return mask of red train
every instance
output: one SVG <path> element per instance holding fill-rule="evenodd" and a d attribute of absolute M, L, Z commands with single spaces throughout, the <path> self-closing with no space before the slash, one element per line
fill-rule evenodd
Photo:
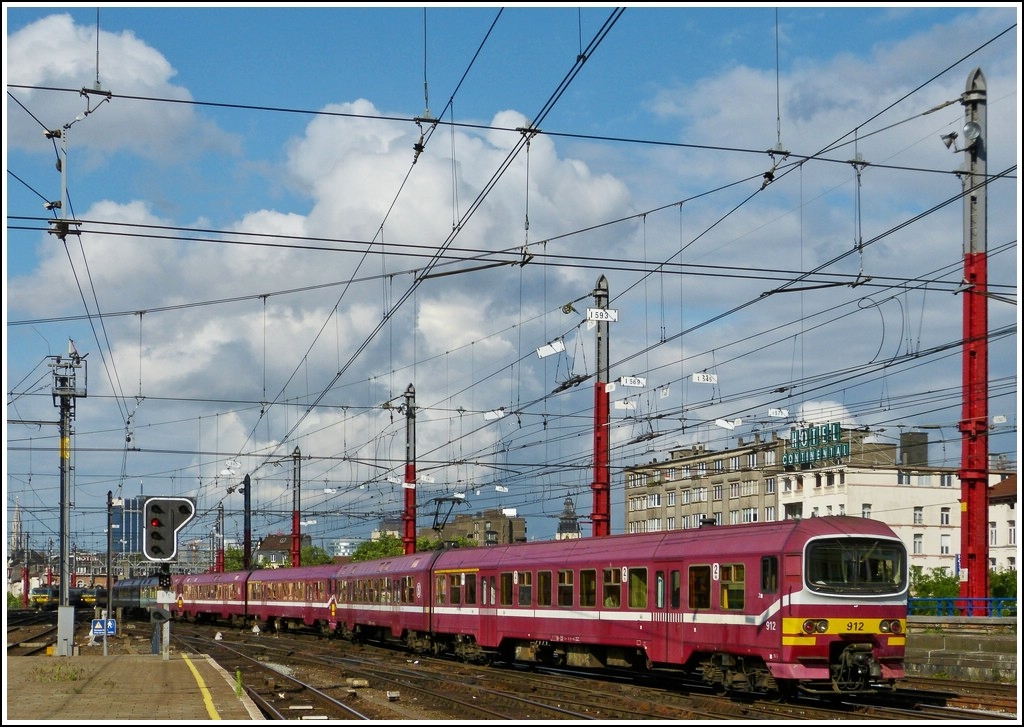
<path fill-rule="evenodd" d="M 824 517 L 639 534 L 432 551 L 340 565 L 175 576 L 175 619 L 227 621 L 241 627 L 257 622 L 265 630 L 312 627 L 329 636 L 398 642 L 416 653 L 451 654 L 469 662 L 514 661 L 568 666 L 682 670 L 724 690 L 786 697 L 799 690 L 843 694 L 890 689 L 903 677 L 908 584 L 907 552 L 889 526 L 868 518 Z"/>

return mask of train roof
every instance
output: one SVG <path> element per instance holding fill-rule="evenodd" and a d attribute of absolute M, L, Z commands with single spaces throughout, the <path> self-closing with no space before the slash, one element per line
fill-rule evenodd
<path fill-rule="evenodd" d="M 800 551 L 807 540 L 828 535 L 883 537 L 897 538 L 890 527 L 876 520 L 846 516 L 816 518 L 720 526 L 716 525 L 699 528 L 640 534 L 625 534 L 585 538 L 446 550 L 436 564 L 436 568 L 495 567 L 505 564 L 527 569 L 531 564 L 551 566 L 561 563 L 579 562 L 621 564 L 624 560 L 639 561 L 655 561 L 661 558 L 714 561 L 751 554 Z"/>
<path fill-rule="evenodd" d="M 183 583 L 190 584 L 227 583 L 238 581 L 245 581 L 250 571 L 239 570 L 240 571 L 212 572 L 198 573 L 172 577 L 179 580 Z"/>
<path fill-rule="evenodd" d="M 294 568 L 288 567 L 261 569 L 250 572 L 249 583 L 268 583 L 294 580 Z M 334 563 L 302 567 L 303 578 L 309 580 L 336 578 L 340 565 Z"/>

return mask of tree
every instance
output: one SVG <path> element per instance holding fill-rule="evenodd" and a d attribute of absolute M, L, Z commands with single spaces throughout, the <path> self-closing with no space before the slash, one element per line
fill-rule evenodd
<path fill-rule="evenodd" d="M 393 535 L 386 534 L 381 536 L 378 540 L 364 541 L 354 551 L 352 557 L 352 561 L 363 561 L 392 556 L 400 555 L 404 553 L 404 547 L 401 539 Z"/>
<path fill-rule="evenodd" d="M 915 598 L 953 598 L 960 595 L 959 578 L 951 573 L 948 568 L 944 567 L 935 568 L 926 574 L 921 566 L 911 566 L 910 595 Z"/>
<path fill-rule="evenodd" d="M 455 547 L 459 548 L 476 547 L 476 543 L 465 536 L 460 536 L 454 540 L 437 538 L 417 537 L 416 546 L 418 552 L 442 549 L 446 547 Z M 448 544 L 454 543 L 453 546 Z"/>
<path fill-rule="evenodd" d="M 244 556 L 243 548 L 238 547 L 226 547 L 224 553 L 224 571 L 229 572 L 239 571 L 243 570 Z M 254 567 L 259 568 L 258 564 L 254 564 Z"/>
<path fill-rule="evenodd" d="M 300 556 L 300 561 L 302 566 L 311 565 L 318 565 L 329 564 L 333 562 L 333 557 L 323 548 L 319 546 L 306 546 L 301 549 Z"/>
<path fill-rule="evenodd" d="M 1016 570 L 1008 569 L 990 570 L 989 586 L 990 596 L 996 598 L 1011 598 L 1017 596 L 1017 574 Z"/>

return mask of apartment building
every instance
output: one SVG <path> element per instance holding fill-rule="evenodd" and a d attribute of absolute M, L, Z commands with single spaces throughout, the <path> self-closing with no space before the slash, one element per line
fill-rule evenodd
<path fill-rule="evenodd" d="M 756 433 L 752 442 L 739 438 L 735 447 L 715 452 L 697 444 L 669 452 L 669 458 L 625 469 L 626 532 L 645 532 L 699 527 L 702 518 L 713 518 L 718 525 L 835 515 L 870 517 L 888 523 L 907 545 L 911 565 L 927 570 L 943 567 L 957 573 L 960 547 L 960 484 L 956 468 L 929 467 L 927 432 L 902 432 L 899 445 L 871 441 L 871 433 L 865 429 L 843 428 L 838 422 L 795 428 L 786 437 L 774 432 L 769 440 Z M 993 568 L 1017 568 L 1015 531 L 1016 473 L 1004 469 L 990 471 L 989 536 L 989 561 Z"/>

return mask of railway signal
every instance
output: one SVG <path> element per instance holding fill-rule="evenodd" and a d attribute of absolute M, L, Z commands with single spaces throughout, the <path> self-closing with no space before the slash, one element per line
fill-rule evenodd
<path fill-rule="evenodd" d="M 184 497 L 153 497 L 145 499 L 144 508 L 145 526 L 143 532 L 143 556 L 151 561 L 165 562 L 173 560 L 177 552 L 177 533 L 195 516 L 195 504 L 191 499 Z"/>

